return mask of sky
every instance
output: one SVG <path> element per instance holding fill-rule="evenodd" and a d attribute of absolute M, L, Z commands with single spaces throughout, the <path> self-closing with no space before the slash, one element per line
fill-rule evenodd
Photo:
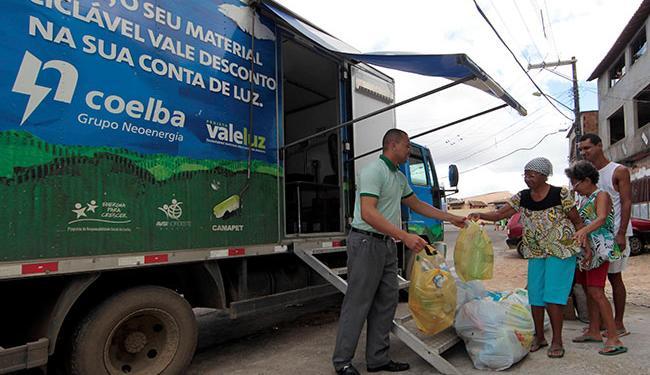
<path fill-rule="evenodd" d="M 465 53 L 527 109 L 529 115 L 522 117 L 513 109 L 504 109 L 414 140 L 429 147 L 435 161 L 440 183 L 448 187 L 447 170 L 449 164 L 456 164 L 460 172 L 457 197 L 465 197 L 498 191 L 516 192 L 526 187 L 523 181 L 523 168 L 527 161 L 538 156 L 547 157 L 553 164 L 555 173 L 548 180 L 553 185 L 569 185 L 563 171 L 568 167 L 568 131 L 573 119 L 573 113 L 558 105 L 563 116 L 543 98 L 532 94 L 537 90 L 478 12 L 472 0 L 416 0 L 406 1 L 370 0 L 330 0 L 326 1 L 276 0 L 289 9 L 362 52 L 393 51 L 435 54 Z M 544 61 L 551 62 L 576 58 L 581 111 L 598 110 L 596 80 L 586 81 L 609 50 L 642 1 L 635 0 L 476 0 L 523 67 Z M 462 85 L 397 108 L 397 127 L 413 135 L 498 105 L 500 101 L 476 89 Z M 544 92 L 573 109 L 571 66 L 562 66 L 549 70 L 531 70 L 530 75 Z M 396 102 L 448 83 L 445 79 L 427 77 L 380 68 L 396 80 Z"/>

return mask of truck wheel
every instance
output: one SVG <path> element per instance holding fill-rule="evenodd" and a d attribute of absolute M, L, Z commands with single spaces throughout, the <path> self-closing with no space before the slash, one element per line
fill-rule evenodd
<path fill-rule="evenodd" d="M 70 370 L 74 375 L 125 374 L 168 374 L 173 375 L 183 373 L 193 356 L 197 340 L 197 325 L 192 309 L 188 302 L 172 290 L 156 286 L 144 286 L 130 289 L 111 296 L 88 314 L 78 326 L 72 338 L 72 348 L 70 362 Z"/>
<path fill-rule="evenodd" d="M 644 246 L 642 241 L 639 237 L 635 236 L 633 236 L 629 238 L 630 253 L 631 256 L 635 256 L 641 254 L 643 251 Z"/>

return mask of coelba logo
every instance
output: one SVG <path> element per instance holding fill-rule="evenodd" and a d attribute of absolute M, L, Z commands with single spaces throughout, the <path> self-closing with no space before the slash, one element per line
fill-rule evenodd
<path fill-rule="evenodd" d="M 185 115 L 182 111 L 176 110 L 171 111 L 163 106 L 163 101 L 150 97 L 145 105 L 143 102 L 134 99 L 128 101 L 117 95 L 109 95 L 105 97 L 104 91 L 92 90 L 86 96 L 86 103 L 92 110 L 100 110 L 105 109 L 107 112 L 118 115 L 124 113 L 128 116 L 134 119 L 142 119 L 163 125 L 169 123 L 175 127 L 183 127 L 185 122 Z"/>
<path fill-rule="evenodd" d="M 77 83 L 78 77 L 77 69 L 70 63 L 60 60 L 52 60 L 44 63 L 39 59 L 28 51 L 26 50 L 13 87 L 12 91 L 18 93 L 23 94 L 28 96 L 28 100 L 20 125 L 21 127 L 25 122 L 52 90 L 51 88 L 37 85 L 36 81 L 41 70 L 54 69 L 60 73 L 60 79 L 58 83 L 54 97 L 55 101 L 67 103 L 71 103 Z"/>
<path fill-rule="evenodd" d="M 12 91 L 21 94 L 28 95 L 28 101 L 20 123 L 21 127 L 50 93 L 52 88 L 39 85 L 36 82 L 40 72 L 47 69 L 56 69 L 61 75 L 53 99 L 59 102 L 70 104 L 74 96 L 78 80 L 78 71 L 71 63 L 60 60 L 51 60 L 44 63 L 30 52 L 26 51 L 15 80 Z M 90 90 L 85 97 L 85 104 L 93 110 L 100 111 L 104 110 L 112 114 L 119 115 L 124 113 L 132 119 L 142 119 L 163 125 L 169 124 L 175 127 L 184 127 L 185 121 L 185 113 L 179 110 L 171 110 L 165 107 L 162 100 L 151 97 L 145 102 L 134 99 L 129 100 L 115 94 L 106 95 L 102 90 Z"/>

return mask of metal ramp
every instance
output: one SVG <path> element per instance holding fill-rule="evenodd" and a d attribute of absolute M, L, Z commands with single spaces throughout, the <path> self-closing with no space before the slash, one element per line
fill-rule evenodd
<path fill-rule="evenodd" d="M 442 374 L 457 375 L 463 374 L 440 355 L 455 345 L 460 339 L 451 327 L 442 332 L 432 336 L 422 334 L 417 328 L 410 313 L 400 318 L 396 317 L 393 321 L 391 332 L 422 358 Z M 317 257 L 322 255 L 345 252 L 346 246 L 326 247 L 307 250 L 303 249 L 294 249 L 295 254 L 320 275 L 339 290 L 345 294 L 347 289 L 347 282 L 341 276 L 347 274 L 347 267 L 341 267 L 331 268 Z M 398 275 L 399 286 L 400 290 L 408 288 L 410 282 Z"/>

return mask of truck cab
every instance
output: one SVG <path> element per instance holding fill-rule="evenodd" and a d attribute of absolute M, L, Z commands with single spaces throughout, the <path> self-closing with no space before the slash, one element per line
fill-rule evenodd
<path fill-rule="evenodd" d="M 419 199 L 439 209 L 444 210 L 445 190 L 440 188 L 437 174 L 434 162 L 430 151 L 426 146 L 411 142 L 411 152 L 407 161 L 400 166 L 401 171 L 405 174 L 414 193 Z M 402 206 L 402 221 L 404 225 L 409 232 L 418 234 L 430 243 L 444 240 L 444 223 L 439 220 L 423 216 L 411 210 L 407 206 Z"/>

